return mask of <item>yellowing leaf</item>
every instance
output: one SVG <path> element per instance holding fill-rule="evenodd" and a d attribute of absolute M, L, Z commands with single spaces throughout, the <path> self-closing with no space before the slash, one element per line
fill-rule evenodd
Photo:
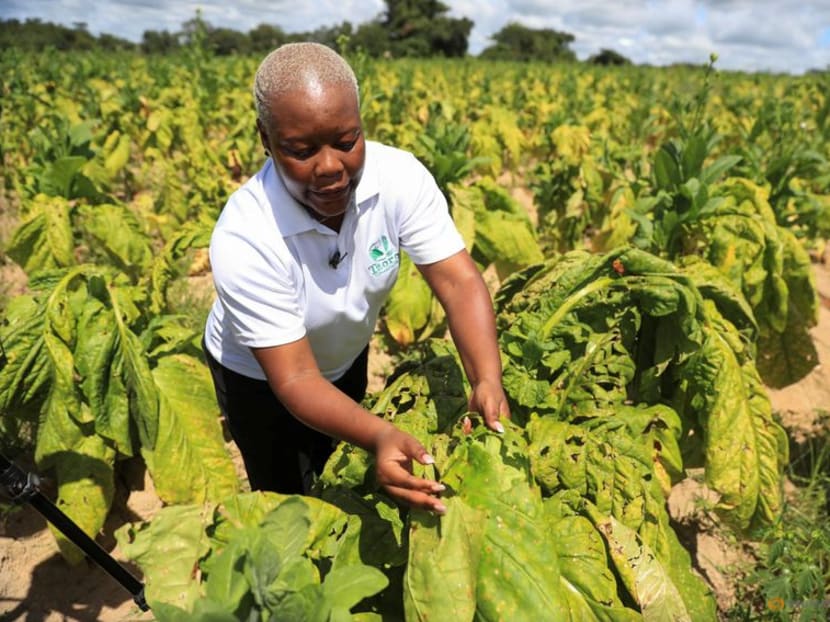
<path fill-rule="evenodd" d="M 115 130 L 108 138 L 107 143 L 111 142 L 110 148 L 105 151 L 104 167 L 110 178 L 114 178 L 128 163 L 130 155 L 130 137 Z"/>
<path fill-rule="evenodd" d="M 120 548 L 126 556 L 139 563 L 146 578 L 146 596 L 149 602 L 169 603 L 189 610 L 200 596 L 199 581 L 194 579 L 194 574 L 197 570 L 199 561 L 209 551 L 209 541 L 204 529 L 212 516 L 212 506 L 187 505 L 164 507 L 153 519 L 151 523 L 137 526 L 127 524 L 115 533 Z"/>
<path fill-rule="evenodd" d="M 88 535 L 94 539 L 102 528 L 111 505 L 114 493 L 114 470 L 115 452 L 102 437 L 93 434 L 88 436 L 78 436 L 71 451 L 60 453 L 51 457 L 58 483 L 58 499 L 56 505 L 80 528 Z M 50 528 L 55 536 L 62 555 L 72 564 L 78 564 L 84 557 L 84 553 L 56 527 L 50 524 Z"/>
<path fill-rule="evenodd" d="M 561 125 L 552 131 L 551 137 L 556 149 L 556 157 L 563 159 L 566 164 L 573 166 L 579 166 L 583 158 L 589 152 L 591 139 L 590 130 L 584 126 Z"/>
<path fill-rule="evenodd" d="M 28 274 L 40 270 L 75 265 L 73 236 L 70 218 L 70 204 L 64 197 L 49 197 L 39 194 L 32 200 L 27 217 L 14 232 L 6 250 L 7 254 Z"/>
<path fill-rule="evenodd" d="M 416 333 L 427 324 L 430 314 L 433 295 L 427 284 L 414 265 L 405 253 L 401 253 L 401 261 L 398 278 L 387 301 L 385 311 L 385 321 L 386 327 L 390 334 L 397 343 L 403 346 L 409 345 L 415 341 Z"/>
<path fill-rule="evenodd" d="M 200 503 L 210 500 L 219 500 L 238 491 L 238 483 L 233 465 L 224 445 L 218 410 L 209 373 L 206 366 L 194 358 L 182 354 L 162 358 L 152 374 L 159 391 L 159 417 L 157 443 L 154 449 L 143 448 L 143 453 L 159 495 L 166 503 Z"/>

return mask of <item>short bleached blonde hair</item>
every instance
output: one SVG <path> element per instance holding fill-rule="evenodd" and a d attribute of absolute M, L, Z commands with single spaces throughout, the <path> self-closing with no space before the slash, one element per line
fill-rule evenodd
<path fill-rule="evenodd" d="M 255 76 L 253 91 L 258 120 L 268 125 L 272 121 L 269 103 L 274 98 L 289 92 L 307 88 L 313 85 L 343 85 L 353 89 L 356 100 L 359 98 L 357 78 L 349 64 L 337 53 L 327 46 L 313 42 L 296 42 L 282 45 L 268 54 L 260 64 Z"/>

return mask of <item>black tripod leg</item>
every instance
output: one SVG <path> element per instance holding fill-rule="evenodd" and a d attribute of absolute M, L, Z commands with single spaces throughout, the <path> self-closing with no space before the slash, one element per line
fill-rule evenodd
<path fill-rule="evenodd" d="M 57 507 L 38 490 L 38 478 L 32 474 L 25 472 L 0 454 L 0 484 L 5 485 L 11 498 L 18 503 L 28 502 L 49 522 L 132 594 L 134 600 L 142 611 L 148 611 L 149 607 L 146 602 L 143 584 L 131 574 L 96 542 L 73 522 L 64 512 Z"/>

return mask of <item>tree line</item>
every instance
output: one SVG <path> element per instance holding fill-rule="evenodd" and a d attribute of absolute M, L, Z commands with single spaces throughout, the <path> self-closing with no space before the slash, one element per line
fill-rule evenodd
<path fill-rule="evenodd" d="M 22 21 L 16 19 L 0 20 L 0 49 L 42 50 L 51 47 L 61 50 L 139 51 L 146 54 L 167 54 L 197 43 L 216 55 L 249 54 L 264 54 L 284 43 L 303 40 L 316 41 L 336 48 L 344 37 L 348 39 L 350 48 L 361 51 L 371 57 L 465 57 L 468 53 L 469 38 L 474 22 L 466 17 L 456 18 L 448 16 L 449 6 L 437 0 L 386 0 L 386 10 L 370 21 L 355 25 L 348 21 L 306 32 L 287 33 L 278 25 L 262 23 L 247 32 L 212 25 L 204 20 L 199 12 L 176 32 L 165 30 L 145 30 L 140 43 L 135 43 L 110 34 L 92 35 L 84 22 L 77 22 L 70 27 L 34 19 Z M 481 52 L 480 57 L 490 60 L 565 62 L 577 60 L 569 46 L 576 39 L 572 34 L 551 29 L 533 29 L 517 23 L 509 23 L 491 37 L 493 43 Z M 587 60 L 597 64 L 629 64 L 629 60 L 612 50 L 604 49 Z"/>

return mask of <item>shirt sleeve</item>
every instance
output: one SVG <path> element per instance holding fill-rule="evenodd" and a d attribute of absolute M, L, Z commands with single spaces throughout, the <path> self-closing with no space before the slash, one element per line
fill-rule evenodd
<path fill-rule="evenodd" d="M 267 347 L 293 342 L 305 336 L 304 316 L 299 298 L 302 291 L 301 277 L 284 258 L 290 256 L 286 250 L 282 255 L 264 240 L 257 241 L 251 227 L 244 231 L 231 227 L 218 226 L 211 239 L 209 253 L 217 297 L 223 308 L 225 329 L 230 331 L 234 341 L 246 347 Z"/>
<path fill-rule="evenodd" d="M 407 173 L 410 177 L 406 185 L 408 191 L 399 197 L 399 235 L 401 248 L 406 251 L 416 265 L 430 264 L 447 258 L 457 253 L 466 246 L 450 215 L 447 202 L 431 173 L 414 155 L 406 154 L 410 161 Z"/>

